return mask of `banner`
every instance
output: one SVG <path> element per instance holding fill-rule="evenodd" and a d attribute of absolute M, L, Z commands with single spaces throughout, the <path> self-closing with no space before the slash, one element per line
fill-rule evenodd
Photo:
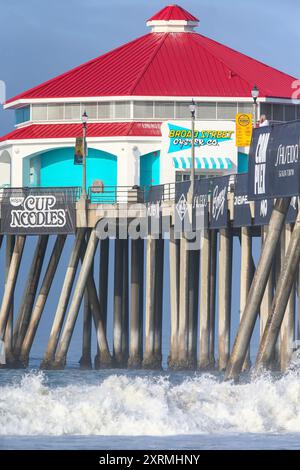
<path fill-rule="evenodd" d="M 45 192 L 32 194 L 32 189 L 23 188 L 18 194 L 14 189 L 14 193 L 8 189 L 3 191 L 3 201 L 1 205 L 1 233 L 7 234 L 37 235 L 42 234 L 63 234 L 74 233 L 76 228 L 76 215 L 75 202 L 69 202 L 66 192 Z"/>
<path fill-rule="evenodd" d="M 83 137 L 77 137 L 76 140 L 75 147 L 74 160 L 74 164 L 77 165 L 81 165 L 83 164 L 84 146 L 84 141 Z M 85 144 L 85 155 L 87 158 L 88 154 L 87 141 Z"/>
<path fill-rule="evenodd" d="M 250 226 L 252 223 L 250 204 L 248 198 L 248 174 L 246 173 L 244 174 L 240 174 L 236 175 L 235 180 L 234 206 L 234 215 L 233 226 L 235 227 Z"/>
<path fill-rule="evenodd" d="M 273 205 L 273 199 L 263 199 L 255 201 L 254 220 L 254 226 L 257 226 L 266 225 L 269 223 L 272 211 Z"/>
<path fill-rule="evenodd" d="M 228 223 L 228 204 L 227 195 L 228 191 L 229 177 L 225 176 L 226 177 L 215 177 L 212 179 L 211 190 L 211 201 L 210 224 L 210 228 L 223 228 L 227 227 Z"/>
<path fill-rule="evenodd" d="M 236 115 L 236 146 L 239 147 L 246 147 L 250 146 L 251 142 L 253 127 L 252 122 L 253 118 L 253 114 L 247 114 L 241 113 Z"/>
<path fill-rule="evenodd" d="M 254 130 L 250 151 L 249 160 L 249 200 L 264 199 L 280 197 L 287 197 L 299 195 L 300 188 L 299 153 L 300 129 L 300 121 L 296 121 L 267 127 L 264 127 Z"/>

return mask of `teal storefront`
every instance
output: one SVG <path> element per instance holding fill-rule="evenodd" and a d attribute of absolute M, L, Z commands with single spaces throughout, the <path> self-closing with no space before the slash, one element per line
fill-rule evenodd
<path fill-rule="evenodd" d="M 147 154 L 140 157 L 140 186 L 151 186 L 160 184 L 160 151 L 156 151 Z"/>
<path fill-rule="evenodd" d="M 30 159 L 30 186 L 51 187 L 82 186 L 82 165 L 74 165 L 74 148 L 61 148 L 44 152 Z M 91 148 L 89 148 L 87 162 L 87 187 L 91 186 L 95 180 L 102 180 L 105 186 L 117 186 L 117 156 Z"/>

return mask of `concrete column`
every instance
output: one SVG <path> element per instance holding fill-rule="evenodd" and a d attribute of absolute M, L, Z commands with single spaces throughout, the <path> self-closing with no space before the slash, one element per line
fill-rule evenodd
<path fill-rule="evenodd" d="M 145 347 L 143 363 L 143 368 L 155 368 L 154 345 L 155 341 L 154 337 L 155 325 L 155 285 L 156 255 L 156 251 L 157 247 L 156 240 L 149 235 L 147 239 L 146 256 L 146 298 L 145 321 Z"/>
<path fill-rule="evenodd" d="M 281 271 L 274 297 L 270 314 L 269 314 L 266 327 L 260 345 L 257 357 L 256 364 L 257 369 L 269 367 L 280 330 L 294 283 L 296 273 L 298 269 L 300 257 L 300 210 L 299 210 L 294 228 L 288 246 L 284 262 Z"/>
<path fill-rule="evenodd" d="M 136 369 L 141 367 L 143 355 L 143 279 L 143 274 L 144 266 L 143 262 L 144 252 L 143 239 L 138 239 L 136 240 L 132 240 L 131 245 L 131 301 L 130 324 L 130 351 L 128 365 L 131 368 Z"/>
<path fill-rule="evenodd" d="M 172 226 L 170 230 L 169 256 L 170 276 L 170 319 L 171 327 L 170 350 L 168 361 L 168 367 L 171 369 L 177 369 L 178 351 L 178 339 L 179 317 L 179 290 L 180 268 L 179 262 L 180 258 L 180 243 L 179 239 L 175 239 L 174 226 Z"/>
<path fill-rule="evenodd" d="M 218 340 L 219 358 L 219 370 L 222 371 L 226 369 L 230 353 L 230 337 L 231 315 L 231 300 L 232 266 L 232 235 L 230 229 L 220 229 L 220 236 L 219 259 L 219 336 Z"/>
<path fill-rule="evenodd" d="M 79 362 L 81 369 L 92 369 L 91 352 L 92 323 L 92 314 L 90 306 L 87 288 L 86 288 L 84 296 L 83 320 L 83 336 L 82 355 Z M 91 275 L 93 278 L 94 267 L 94 263 L 92 263 L 91 271 Z M 86 237 L 88 243 L 89 236 L 89 232 Z"/>
<path fill-rule="evenodd" d="M 66 357 L 75 325 L 87 282 L 91 268 L 98 243 L 98 239 L 95 230 L 92 230 L 91 234 L 82 265 L 76 284 L 68 315 L 61 336 L 58 346 L 57 353 L 56 352 L 54 367 L 57 368 L 65 368 Z"/>
<path fill-rule="evenodd" d="M 240 313 L 241 319 L 246 306 L 247 300 L 253 277 L 252 258 L 252 240 L 251 236 L 250 227 L 241 227 L 241 264 L 240 287 Z M 249 370 L 251 365 L 250 356 L 250 346 L 247 351 L 246 357 L 243 366 L 242 370 L 244 371 Z"/>
<path fill-rule="evenodd" d="M 62 328 L 73 285 L 80 257 L 81 247 L 85 234 L 85 229 L 78 229 L 65 276 L 54 319 L 49 339 L 44 358 L 41 364 L 41 369 L 51 369 L 54 365 L 54 357 L 58 342 L 60 333 Z"/>
<path fill-rule="evenodd" d="M 193 365 L 189 363 L 188 354 L 188 336 L 189 314 L 189 280 L 190 258 L 190 252 L 188 249 L 188 240 L 183 236 L 180 241 L 180 283 L 179 306 L 179 322 L 178 345 L 178 356 L 177 367 L 180 369 L 188 369 L 193 367 Z"/>
<path fill-rule="evenodd" d="M 0 313 L 0 339 L 3 340 L 4 338 L 7 323 L 11 309 L 13 301 L 14 292 L 19 270 L 23 252 L 26 236 L 17 236 L 12 256 L 10 265 L 7 276 L 3 298 Z"/>
<path fill-rule="evenodd" d="M 265 328 L 269 312 L 270 312 L 273 296 L 273 274 L 274 276 L 273 269 L 273 265 L 269 276 L 267 282 L 264 294 L 262 300 L 260 308 L 260 337 L 261 339 Z M 261 230 L 262 247 L 266 237 L 268 230 L 268 226 L 263 226 Z"/>
<path fill-rule="evenodd" d="M 28 364 L 30 352 L 37 329 L 46 303 L 52 284 L 66 240 L 66 235 L 58 235 L 55 242 L 47 268 L 32 313 L 25 337 L 21 348 L 20 357 L 20 362 L 25 368 Z"/>
<path fill-rule="evenodd" d="M 19 312 L 14 330 L 14 354 L 16 361 L 18 361 L 22 346 L 28 327 L 32 313 L 42 269 L 48 244 L 49 236 L 47 235 L 42 235 L 38 237 L 36 248 L 33 257 L 31 265 L 20 306 Z"/>
<path fill-rule="evenodd" d="M 129 258 L 128 243 L 128 239 L 122 241 L 124 246 L 123 251 L 123 275 L 122 298 L 122 355 L 122 359 L 123 365 L 127 367 L 129 354 Z"/>
<path fill-rule="evenodd" d="M 281 327 L 280 334 L 280 368 L 282 372 L 286 371 L 290 361 L 292 354 L 292 345 L 294 340 L 295 318 L 295 285 L 293 284 L 290 295 L 285 312 Z M 282 251 L 285 256 L 291 239 L 292 231 L 292 226 L 289 224 L 285 226 L 285 247 L 283 244 Z"/>
<path fill-rule="evenodd" d="M 210 301 L 209 305 L 210 319 L 210 325 L 209 329 L 210 333 L 209 352 L 210 360 L 210 368 L 215 368 L 215 325 L 216 303 L 216 287 L 217 265 L 217 230 L 210 230 L 210 234 L 211 238 L 210 242 L 211 246 L 210 254 Z"/>
<path fill-rule="evenodd" d="M 210 318 L 210 305 L 211 297 L 210 299 L 211 261 L 210 238 L 210 231 L 206 229 L 203 232 L 203 236 L 201 252 L 200 289 L 201 296 L 200 305 L 200 337 L 199 360 L 198 367 L 204 370 L 209 368 L 211 364 L 210 351 L 210 325 L 211 327 Z"/>
<path fill-rule="evenodd" d="M 249 345 L 252 334 L 255 324 L 259 308 L 270 272 L 273 260 L 289 206 L 290 202 L 290 198 L 285 199 L 277 199 L 273 209 L 269 224 L 269 230 L 261 254 L 260 259 L 250 289 L 246 305 L 236 338 L 231 356 L 226 371 L 225 377 L 228 379 L 237 379 L 242 369 Z"/>
<path fill-rule="evenodd" d="M 114 365 L 117 367 L 124 367 L 124 360 L 122 346 L 122 328 L 123 324 L 122 320 L 123 300 L 123 284 L 124 262 L 124 240 L 116 239 L 115 242 L 115 254 L 114 277 L 114 305 L 113 328 L 113 345 Z"/>
<path fill-rule="evenodd" d="M 14 360 L 13 351 L 13 322 L 14 310 L 13 299 L 12 301 L 11 310 L 10 310 L 8 319 L 6 327 L 4 340 L 5 344 L 6 364 L 8 367 L 12 364 Z M 15 236 L 11 235 L 7 235 L 6 244 L 6 280 L 7 280 L 9 269 L 10 264 L 13 252 L 15 241 Z"/>
<path fill-rule="evenodd" d="M 160 238 L 155 242 L 157 243 L 156 258 L 155 281 L 155 322 L 154 329 L 155 327 L 154 338 L 154 349 L 155 365 L 157 369 L 161 369 L 162 359 L 162 332 L 163 310 L 163 288 L 164 254 L 164 238 Z"/>

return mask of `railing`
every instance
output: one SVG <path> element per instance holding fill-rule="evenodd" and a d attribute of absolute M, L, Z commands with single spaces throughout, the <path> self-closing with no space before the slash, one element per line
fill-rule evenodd
<path fill-rule="evenodd" d="M 34 196 L 39 196 L 54 195 L 58 202 L 64 202 L 73 203 L 77 202 L 80 198 L 81 194 L 81 187 L 29 187 L 15 188 L 7 187 L 0 189 L 0 201 L 5 203 L 9 198 L 16 197 L 22 197 L 24 198 L 31 195 Z"/>
<path fill-rule="evenodd" d="M 143 203 L 145 199 L 145 192 L 144 188 L 136 186 L 131 187 L 127 186 L 90 186 L 88 192 L 88 198 L 92 204 L 107 204 L 130 203 Z"/>

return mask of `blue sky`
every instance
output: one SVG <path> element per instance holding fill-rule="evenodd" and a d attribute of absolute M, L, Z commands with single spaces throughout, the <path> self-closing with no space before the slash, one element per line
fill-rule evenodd
<path fill-rule="evenodd" d="M 0 80 L 6 81 L 8 98 L 42 82 L 147 32 L 146 19 L 167 4 L 166 0 L 75 0 L 11 0 L 7 2 L 1 0 L 0 57 Z M 214 39 L 300 78 L 300 65 L 298 47 L 300 40 L 299 20 L 300 16 L 300 2 L 296 0 L 264 0 L 240 0 L 181 0 L 177 2 L 200 19 L 199 32 Z M 0 111 L 0 135 L 12 130 L 14 123 L 13 113 Z"/>

